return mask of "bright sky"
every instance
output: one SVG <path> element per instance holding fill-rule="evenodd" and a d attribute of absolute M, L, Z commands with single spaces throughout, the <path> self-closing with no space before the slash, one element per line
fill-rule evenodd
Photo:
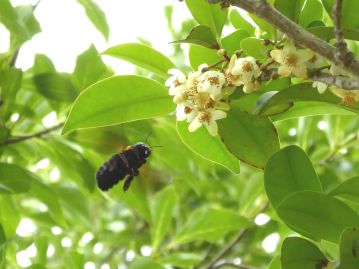
<path fill-rule="evenodd" d="M 42 32 L 24 45 L 20 52 L 16 66 L 25 70 L 32 66 L 35 53 L 43 53 L 50 57 L 54 62 L 58 71 L 72 72 L 77 56 L 85 50 L 93 43 L 100 52 L 111 46 L 127 42 L 138 42 L 136 37 L 141 37 L 151 42 L 155 48 L 165 54 L 170 54 L 172 47 L 168 42 L 172 41 L 169 31 L 167 29 L 167 22 L 164 16 L 164 5 L 174 5 L 174 24 L 177 29 L 184 18 L 189 17 L 189 13 L 184 3 L 177 0 L 155 0 L 151 1 L 145 0 L 128 1 L 122 0 L 95 0 L 106 14 L 110 29 L 110 36 L 108 44 L 99 32 L 95 29 L 87 18 L 81 5 L 75 0 L 42 0 L 34 13 L 41 26 Z M 103 59 L 114 68 L 119 73 L 126 73 L 131 72 L 132 66 L 111 58 L 107 57 Z M 9 35 L 4 27 L 0 23 L 0 52 L 7 51 L 9 40 Z M 14 6 L 24 4 L 35 4 L 38 0 L 10 0 Z"/>

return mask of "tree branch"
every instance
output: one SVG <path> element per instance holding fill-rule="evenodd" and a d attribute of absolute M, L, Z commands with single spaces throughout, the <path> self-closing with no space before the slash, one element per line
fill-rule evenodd
<path fill-rule="evenodd" d="M 359 62 L 353 57 L 346 56 L 345 59 L 339 56 L 337 48 L 325 42 L 304 29 L 297 24 L 286 17 L 264 0 L 231 0 L 231 4 L 247 11 L 265 20 L 287 35 L 287 37 L 293 40 L 299 45 L 309 49 L 326 58 L 335 64 L 359 78 Z"/>
<path fill-rule="evenodd" d="M 309 73 L 309 78 L 314 81 L 317 81 L 322 82 L 328 85 L 332 85 L 345 90 L 359 90 L 359 80 L 346 77 L 342 76 L 335 76 L 327 73 L 317 72 L 316 73 L 310 74 Z"/>
<path fill-rule="evenodd" d="M 63 122 L 59 124 L 52 127 L 38 132 L 30 135 L 22 136 L 14 138 L 0 142 L 0 147 L 5 146 L 11 144 L 18 143 L 29 139 L 42 137 L 43 136 L 49 133 L 62 127 L 63 126 Z"/>

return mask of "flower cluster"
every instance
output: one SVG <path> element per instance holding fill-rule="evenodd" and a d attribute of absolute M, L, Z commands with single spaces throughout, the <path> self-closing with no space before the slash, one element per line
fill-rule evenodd
<path fill-rule="evenodd" d="M 173 69 L 169 70 L 169 74 L 173 75 L 164 83 L 169 87 L 169 94 L 173 96 L 173 102 L 177 105 L 176 112 L 177 121 L 182 121 L 186 120 L 189 124 L 188 131 L 193 132 L 204 125 L 212 136 L 216 136 L 218 132 L 218 127 L 216 121 L 225 118 L 227 115 L 225 111 L 229 110 L 229 106 L 224 100 L 225 96 L 232 90 L 234 86 L 243 86 L 244 92 L 249 93 L 259 89 L 259 82 L 255 80 L 261 75 L 259 68 L 253 57 L 238 58 L 234 55 L 226 69 L 219 71 L 208 70 L 208 66 L 204 64 L 199 66 L 198 70 L 190 73 L 187 76 L 177 69 Z"/>

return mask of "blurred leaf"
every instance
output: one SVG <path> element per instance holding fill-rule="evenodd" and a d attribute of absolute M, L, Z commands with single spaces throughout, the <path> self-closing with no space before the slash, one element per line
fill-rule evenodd
<path fill-rule="evenodd" d="M 341 236 L 340 243 L 340 265 L 337 269 L 355 269 L 358 267 L 359 261 L 359 228 L 348 228 L 343 231 L 343 232 Z"/>
<path fill-rule="evenodd" d="M 155 261 L 145 257 L 143 257 L 136 259 L 130 264 L 128 268 L 131 269 L 163 269 L 165 268 Z"/>
<path fill-rule="evenodd" d="M 218 121 L 219 129 L 219 133 L 223 142 L 230 152 L 240 160 L 256 167 L 263 169 L 269 157 L 279 149 L 279 144 L 278 135 L 274 126 L 268 118 L 255 116 L 245 112 L 241 111 L 239 107 L 235 105 L 232 105 L 231 109 L 228 113 L 226 118 Z"/>
<path fill-rule="evenodd" d="M 273 26 L 264 20 L 250 13 L 248 14 L 250 17 L 258 26 L 258 27 L 269 34 L 271 34 L 275 33 L 275 30 Z"/>
<path fill-rule="evenodd" d="M 247 32 L 243 30 L 237 30 L 222 38 L 222 45 L 225 50 L 226 50 L 228 55 L 231 55 L 235 53 L 235 51 L 240 50 L 240 43 L 243 39 L 248 37 L 249 36 Z"/>
<path fill-rule="evenodd" d="M 209 65 L 216 63 L 224 58 L 218 56 L 216 51 L 214 50 L 199 46 L 195 45 L 190 45 L 189 54 L 189 60 L 191 65 L 194 70 L 197 70 L 200 65 L 205 63 Z"/>
<path fill-rule="evenodd" d="M 97 127 L 122 123 L 165 115 L 174 109 L 174 105 L 166 87 L 150 79 L 133 75 L 126 75 L 113 77 L 103 80 L 91 86 L 84 91 L 82 93 L 75 102 L 70 113 L 63 129 L 63 133 L 69 132 L 75 129 L 82 128 Z"/>
<path fill-rule="evenodd" d="M 170 226 L 172 220 L 172 216 L 173 210 L 176 204 L 176 194 L 175 189 L 171 186 L 165 188 L 156 194 L 151 200 L 151 229 L 152 249 L 153 253 L 156 253 L 164 237 Z"/>
<path fill-rule="evenodd" d="M 77 0 L 77 2 L 81 4 L 84 8 L 87 16 L 89 19 L 97 29 L 100 33 L 101 32 L 105 39 L 108 40 L 109 36 L 109 27 L 107 21 L 106 16 L 99 6 L 98 6 L 96 2 L 92 0 Z"/>
<path fill-rule="evenodd" d="M 241 49 L 249 56 L 251 56 L 258 60 L 263 60 L 267 58 L 268 56 L 268 52 L 271 47 L 272 46 L 266 46 L 263 40 L 253 37 L 248 37 L 241 40 L 240 45 Z"/>
<path fill-rule="evenodd" d="M 280 104 L 293 102 L 298 101 L 311 101 L 322 102 L 332 104 L 340 108 L 348 110 L 359 114 L 359 103 L 352 107 L 346 106 L 341 103 L 341 99 L 333 94 L 333 93 L 329 91 L 325 91 L 323 94 L 319 94 L 317 90 L 311 86 L 311 83 L 300 83 L 302 84 L 297 84 L 279 92 L 265 102 L 259 112 L 260 115 L 265 113 L 269 110 L 274 106 L 278 106 Z M 327 112 L 330 114 L 330 111 Z"/>
<path fill-rule="evenodd" d="M 206 25 L 212 29 L 216 36 L 220 37 L 224 25 L 227 17 L 228 9 L 222 9 L 220 4 L 211 4 L 204 0 L 185 0 L 186 4 L 192 15 L 200 25 Z"/>
<path fill-rule="evenodd" d="M 57 196 L 55 192 L 49 187 L 38 180 L 34 179 L 31 184 L 30 195 L 37 198 L 38 199 L 44 203 L 48 208 L 49 213 L 50 215 L 58 225 L 63 227 L 67 227 L 67 225 L 65 221 L 63 216 L 62 207 L 61 207 Z"/>
<path fill-rule="evenodd" d="M 341 21 L 343 27 L 356 28 L 359 24 L 357 17 L 354 12 L 351 11 L 359 9 L 359 1 L 355 0 L 345 0 L 347 1 L 343 1 L 342 14 L 346 14 L 342 17 Z M 333 0 L 322 0 L 322 2 L 327 11 L 330 16 L 332 15 L 332 12 Z"/>
<path fill-rule="evenodd" d="M 274 7 L 287 17 L 293 21 L 298 23 L 298 19 L 301 13 L 301 10 L 304 0 L 293 0 L 289 1 L 285 0 L 275 0 L 274 5 Z"/>
<path fill-rule="evenodd" d="M 307 269 L 322 268 L 326 267 L 328 262 L 326 258 L 319 248 L 309 241 L 298 237 L 290 237 L 285 239 L 282 245 L 281 252 L 281 265 L 283 269 Z"/>
<path fill-rule="evenodd" d="M 39 236 L 37 236 L 35 240 L 35 245 L 37 249 L 37 253 L 36 260 L 38 264 L 43 264 L 45 265 L 47 261 L 48 240 L 48 237 L 43 235 Z"/>
<path fill-rule="evenodd" d="M 54 65 L 50 58 L 46 55 L 42 54 L 36 54 L 35 57 L 34 64 L 32 68 L 33 72 L 33 74 L 38 75 L 36 74 L 52 73 L 56 73 L 56 70 Z"/>
<path fill-rule="evenodd" d="M 250 227 L 251 221 L 239 215 L 235 212 L 230 210 L 224 209 L 219 209 L 206 207 L 202 207 L 197 209 L 189 216 L 187 221 L 180 229 L 175 236 L 171 245 L 175 245 L 182 244 L 198 240 L 203 240 L 211 242 L 215 242 L 223 238 L 228 232 L 233 231 L 238 231 L 242 228 Z"/>
<path fill-rule="evenodd" d="M 191 252 L 187 253 L 176 251 L 178 252 L 168 255 L 167 255 L 160 260 L 161 264 L 175 266 L 173 267 L 186 268 L 190 268 L 195 265 L 199 263 L 203 258 L 201 254 Z"/>
<path fill-rule="evenodd" d="M 274 257 L 268 266 L 268 269 L 281 269 L 281 259 L 280 255 L 278 255 Z"/>
<path fill-rule="evenodd" d="M 177 122 L 177 130 L 180 137 L 183 143 L 191 150 L 203 158 L 223 166 L 235 173 L 239 173 L 240 169 L 239 166 L 239 162 L 226 148 L 218 136 L 216 137 L 211 136 L 208 132 L 203 126 L 199 129 L 192 133 L 188 131 L 188 122 Z"/>
<path fill-rule="evenodd" d="M 107 55 L 115 57 L 126 61 L 143 68 L 158 75 L 162 78 L 165 79 L 169 77 L 168 73 L 167 73 L 169 69 L 175 68 L 175 65 L 164 55 L 158 51 L 146 45 L 133 43 L 126 43 L 115 46 L 109 48 L 102 53 L 103 55 Z"/>
<path fill-rule="evenodd" d="M 275 207 L 284 199 L 289 195 L 295 192 L 305 190 L 322 192 L 322 187 L 319 179 L 306 153 L 297 146 L 289 146 L 276 153 L 269 159 L 265 168 L 264 177 L 265 186 L 267 195 L 272 205 Z"/>
<path fill-rule="evenodd" d="M 32 173 L 14 164 L 0 163 L 0 193 L 10 193 L 8 194 L 17 193 L 21 193 L 29 191 L 32 181 L 36 178 Z"/>
<path fill-rule="evenodd" d="M 81 91 L 90 85 L 94 83 L 100 79 L 106 73 L 107 69 L 106 65 L 103 62 L 98 52 L 95 47 L 91 45 L 88 50 L 87 50 L 78 56 L 74 72 L 72 75 L 72 80 L 77 90 Z"/>
<path fill-rule="evenodd" d="M 6 243 L 7 239 L 6 238 L 5 233 L 1 224 L 0 225 L 0 269 L 5 268 L 6 258 Z"/>
<path fill-rule="evenodd" d="M 8 120 L 13 112 L 13 106 L 17 96 L 17 94 L 21 86 L 22 74 L 22 70 L 14 68 L 10 68 L 5 70 L 0 71 L 0 98 L 3 103 L 0 107 L 0 114 L 4 123 Z"/>
<path fill-rule="evenodd" d="M 0 222 L 7 238 L 11 238 L 16 235 L 16 230 L 20 220 L 20 217 L 17 210 L 13 199 L 12 196 L 8 195 L 0 195 L 0 205 L 1 203 L 0 212 Z"/>
<path fill-rule="evenodd" d="M 11 46 L 14 50 L 19 47 L 28 40 L 29 40 L 37 33 L 41 31 L 39 24 L 35 18 L 33 14 L 33 10 L 31 6 L 18 6 L 17 8 L 13 8 L 9 0 L 0 0 L 0 22 L 10 31 L 11 35 Z"/>
<path fill-rule="evenodd" d="M 42 74 L 34 75 L 33 79 L 39 93 L 45 97 L 51 100 L 66 102 L 73 102 L 75 99 L 77 94 L 69 78 L 65 74 L 53 73 L 46 73 Z"/>
<path fill-rule="evenodd" d="M 339 242 L 339 238 L 343 230 L 347 227 L 352 227 L 359 226 L 359 216 L 349 207 L 341 201 L 317 192 L 307 191 L 300 191 L 290 195 L 277 206 L 276 210 L 281 219 L 293 228 L 297 228 L 312 236 L 324 239 L 335 243 Z"/>
<path fill-rule="evenodd" d="M 69 265 L 69 266 L 71 269 L 84 268 L 85 260 L 84 254 L 76 251 L 69 251 L 66 256 L 67 260 L 66 264 Z"/>
<path fill-rule="evenodd" d="M 253 25 L 249 23 L 246 19 L 241 16 L 241 15 L 237 10 L 233 9 L 232 9 L 229 16 L 231 22 L 235 29 L 245 30 L 250 36 L 254 36 L 255 32 L 255 29 Z"/>
<path fill-rule="evenodd" d="M 299 20 L 298 24 L 304 27 L 306 27 L 311 23 L 314 21 L 321 21 L 323 17 L 323 8 L 322 3 L 318 0 L 306 0 L 308 1 L 298 0 L 305 3 L 302 9 L 299 14 Z"/>
<path fill-rule="evenodd" d="M 316 27 L 311 27 L 307 29 L 310 32 L 320 38 L 328 41 L 334 38 L 335 38 L 334 33 L 334 29 L 333 27 L 321 26 L 314 26 Z M 343 34 L 346 39 L 357 40 L 359 40 L 359 30 L 355 29 L 345 28 L 343 28 Z"/>
<path fill-rule="evenodd" d="M 355 203 L 359 204 L 359 177 L 354 177 L 343 182 L 338 186 L 329 192 L 329 195 L 334 196 L 338 196 L 338 197 L 346 199 Z"/>
<path fill-rule="evenodd" d="M 176 44 L 177 43 L 189 43 L 194 44 L 212 49 L 219 49 L 219 45 L 216 40 L 216 38 L 214 34 L 210 28 L 204 25 L 198 25 L 192 29 L 189 35 L 184 39 L 171 42 L 172 43 Z"/>

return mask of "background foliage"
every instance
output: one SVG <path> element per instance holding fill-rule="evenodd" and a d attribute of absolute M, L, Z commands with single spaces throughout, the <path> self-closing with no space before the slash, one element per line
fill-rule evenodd
<path fill-rule="evenodd" d="M 131 268 L 252 268 L 287 269 L 324 268 L 357 269 L 359 262 L 359 180 L 357 176 L 359 167 L 357 106 L 347 107 L 340 102 L 340 98 L 328 91 L 321 95 L 310 83 L 288 78 L 283 78 L 263 83 L 259 91 L 246 96 L 239 87 L 231 98 L 231 109 L 226 119 L 218 122 L 221 136 L 211 137 L 203 127 L 194 133 L 188 132 L 186 123 L 176 121 L 172 112 L 176 108 L 164 85 L 168 69 L 176 67 L 188 72 L 203 63 L 212 64 L 221 59 L 216 50 L 224 47 L 229 55 L 240 49 L 247 54 L 263 61 L 272 47 L 263 45 L 263 38 L 275 39 L 278 34 L 273 26 L 254 15 L 244 16 L 235 8 L 223 9 L 217 4 L 210 4 L 203 0 L 184 1 L 194 18 L 183 22 L 181 31 L 175 31 L 171 21 L 172 7 L 167 5 L 164 13 L 173 36 L 174 55 L 164 55 L 147 44 L 120 44 L 100 53 L 93 45 L 78 56 L 73 73 L 59 73 L 47 55 L 36 55 L 33 66 L 26 71 L 15 68 L 16 57 L 23 44 L 41 31 L 31 6 L 12 7 L 8 0 L 0 0 L 0 22 L 11 32 L 11 48 L 0 56 L 0 268 Z M 125 194 L 120 185 L 104 194 L 96 188 L 94 175 L 98 167 L 111 155 L 128 145 L 144 140 L 149 133 L 148 144 L 164 146 L 154 149 L 148 161 Z M 271 1 L 278 10 L 297 23 L 330 43 L 334 43 L 331 14 L 332 1 L 317 0 L 295 1 Z M 351 10 L 357 10 L 357 0 L 346 0 L 343 9 L 343 24 L 350 49 L 356 54 L 359 50 L 358 19 Z M 93 0 L 81 0 L 87 16 L 107 40 L 109 32 L 106 16 Z M 110 55 L 138 66 L 137 75 L 117 76 L 102 60 L 102 55 Z M 55 114 L 57 125 L 43 126 L 43 118 Z M 270 91 L 280 91 L 275 96 Z"/>

